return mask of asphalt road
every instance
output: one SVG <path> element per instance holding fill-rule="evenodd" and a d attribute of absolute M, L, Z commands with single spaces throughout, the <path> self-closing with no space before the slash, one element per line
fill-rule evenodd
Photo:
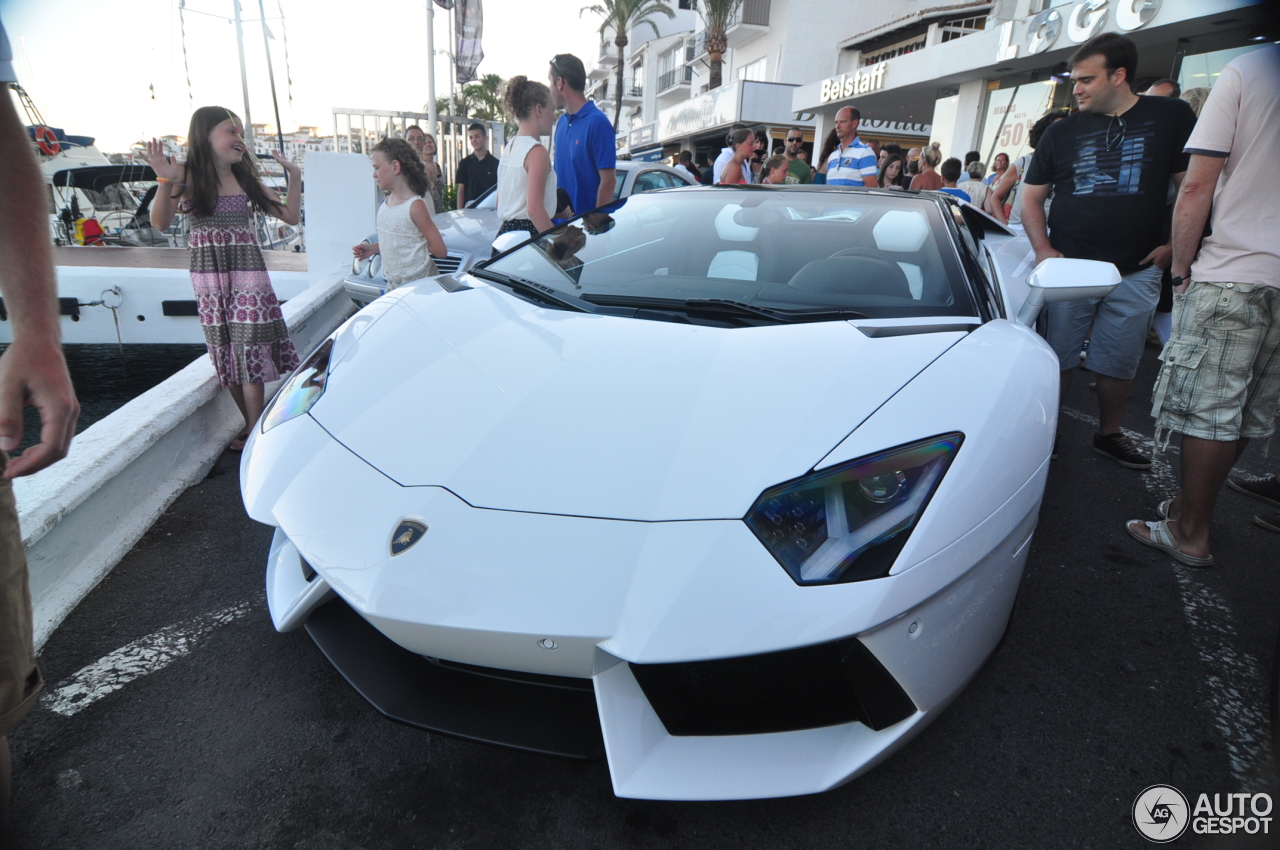
<path fill-rule="evenodd" d="M 16 774 L 11 833 L 18 848 L 507 848 L 1146 847 L 1130 821 L 1133 798 L 1149 784 L 1170 783 L 1186 794 L 1279 791 L 1266 725 L 1266 683 L 1280 622 L 1276 573 L 1280 538 L 1249 521 L 1261 503 L 1224 491 L 1214 529 L 1215 569 L 1184 569 L 1126 537 L 1124 519 L 1153 518 L 1156 502 L 1176 481 L 1176 450 L 1153 475 L 1123 469 L 1090 451 L 1088 414 L 1097 412 L 1083 372 L 1070 396 L 1062 436 L 1008 639 L 952 706 L 906 748 L 863 777 L 829 793 L 802 798 L 724 803 L 657 803 L 614 798 L 605 764 L 568 763 L 430 735 L 383 720 L 336 675 L 302 630 L 281 636 L 271 628 L 261 588 L 270 530 L 245 518 L 238 496 L 236 455 L 224 456 L 209 478 L 185 494 L 55 633 L 39 659 L 48 683 L 45 700 L 11 737 Z M 1147 436 L 1152 430 L 1146 403 L 1156 364 L 1149 351 L 1125 426 Z M 1275 835 L 1245 841 L 1188 833 L 1174 847 L 1280 847 Z M 119 687 L 93 702 L 72 687 L 103 666 L 114 668 Z M 1239 467 L 1256 475 L 1280 464 L 1254 447 Z M 101 677 L 85 687 L 98 695 L 110 688 Z M 128 682 L 129 671 L 154 670 Z"/>

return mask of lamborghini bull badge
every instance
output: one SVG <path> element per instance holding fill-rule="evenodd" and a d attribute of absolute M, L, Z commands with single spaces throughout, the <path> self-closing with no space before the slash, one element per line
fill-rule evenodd
<path fill-rule="evenodd" d="M 392 556 L 399 555 L 416 544 L 428 530 L 427 525 L 415 521 L 405 520 L 400 523 L 392 537 L 390 547 Z"/>

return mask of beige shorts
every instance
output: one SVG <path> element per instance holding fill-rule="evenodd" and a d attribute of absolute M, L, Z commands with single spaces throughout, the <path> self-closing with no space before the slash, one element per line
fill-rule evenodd
<path fill-rule="evenodd" d="M 1154 389 L 1152 415 L 1156 418 L 1157 442 L 1161 429 L 1213 441 L 1268 438 L 1274 431 L 1280 391 L 1280 288 L 1254 284 L 1194 281 L 1183 294 L 1174 294 L 1172 334 L 1161 355 L 1163 365 Z"/>
<path fill-rule="evenodd" d="M 13 730 L 34 705 L 43 684 L 35 659 L 33 642 L 32 613 L 24 548 L 17 518 L 11 482 L 0 479 L 0 737 Z M 0 452 L 0 472 L 7 462 L 7 456 Z"/>

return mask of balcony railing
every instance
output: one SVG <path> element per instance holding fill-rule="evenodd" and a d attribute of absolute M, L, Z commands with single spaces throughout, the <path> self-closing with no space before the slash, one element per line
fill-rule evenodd
<path fill-rule="evenodd" d="M 682 66 L 666 72 L 659 76 L 658 85 L 658 91 L 663 92 L 677 85 L 690 83 L 692 79 L 692 68 L 688 66 Z"/>
<path fill-rule="evenodd" d="M 731 15 L 726 30 L 740 23 L 751 25 L 769 26 L 771 0 L 744 0 L 741 4 L 736 7 Z"/>

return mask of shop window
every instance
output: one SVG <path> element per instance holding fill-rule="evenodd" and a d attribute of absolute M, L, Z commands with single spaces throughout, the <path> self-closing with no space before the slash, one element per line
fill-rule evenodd
<path fill-rule="evenodd" d="M 1178 78 L 1179 84 L 1184 92 L 1196 87 L 1212 88 L 1223 68 L 1231 61 L 1239 56 L 1265 46 L 1266 42 L 1257 44 L 1215 51 L 1183 57 Z"/>
<path fill-rule="evenodd" d="M 1011 162 L 1030 150 L 1027 135 L 1036 121 L 1055 104 L 1056 82 L 1046 81 L 1005 89 L 989 91 L 983 117 L 983 125 L 979 150 L 982 157 L 981 161 L 990 166 L 997 154 L 1006 152 Z"/>
<path fill-rule="evenodd" d="M 757 60 L 739 68 L 738 71 L 738 79 L 764 82 L 767 81 L 766 70 L 767 72 L 767 58 L 763 57 Z"/>

